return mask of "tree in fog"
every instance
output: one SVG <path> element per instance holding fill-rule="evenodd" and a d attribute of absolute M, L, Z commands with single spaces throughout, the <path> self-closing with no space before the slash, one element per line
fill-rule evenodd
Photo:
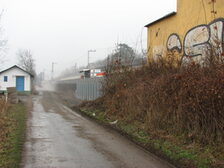
<path fill-rule="evenodd" d="M 33 58 L 31 51 L 27 49 L 21 49 L 19 50 L 18 50 L 17 54 L 18 58 L 18 62 L 19 66 L 20 66 L 25 70 L 35 76 L 36 75 L 35 68 L 35 60 Z"/>
<path fill-rule="evenodd" d="M 3 64 L 5 60 L 6 49 L 8 49 L 6 47 L 7 41 L 4 36 L 4 30 L 2 26 L 1 27 L 1 22 L 3 15 L 3 9 L 0 14 L 0 64 Z"/>
<path fill-rule="evenodd" d="M 125 65 L 129 66 L 127 65 L 132 65 L 133 62 L 137 54 L 136 53 L 133 48 L 124 43 L 119 43 L 121 44 L 117 44 L 116 48 L 113 53 L 109 55 L 109 57 L 110 61 L 119 63 L 120 64 Z"/>

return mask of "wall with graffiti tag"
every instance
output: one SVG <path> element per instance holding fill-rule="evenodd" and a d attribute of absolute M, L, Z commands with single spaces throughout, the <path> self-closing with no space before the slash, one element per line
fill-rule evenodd
<path fill-rule="evenodd" d="M 207 55 L 212 51 L 219 55 L 224 55 L 224 0 L 177 0 L 177 12 L 173 15 L 147 26 L 148 30 L 148 54 L 149 58 L 156 58 L 159 56 L 163 56 L 167 54 L 167 52 L 175 52 L 183 58 L 182 61 L 188 61 L 188 59 L 192 59 L 199 60 Z"/>

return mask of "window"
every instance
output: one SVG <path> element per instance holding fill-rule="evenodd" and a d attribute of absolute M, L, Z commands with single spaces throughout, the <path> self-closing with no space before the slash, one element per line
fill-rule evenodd
<path fill-rule="evenodd" d="M 8 76 L 4 76 L 4 82 L 7 82 L 8 80 Z"/>

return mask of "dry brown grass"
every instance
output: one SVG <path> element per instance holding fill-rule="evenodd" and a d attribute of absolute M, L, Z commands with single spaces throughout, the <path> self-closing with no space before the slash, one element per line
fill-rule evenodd
<path fill-rule="evenodd" d="M 8 104 L 4 96 L 2 97 L 0 97 L 0 121 L 1 121 L 5 114 L 7 110 L 8 106 Z"/>
<path fill-rule="evenodd" d="M 179 62 L 172 60 L 166 60 L 162 59 L 156 62 L 151 62 L 148 66 L 133 70 L 129 68 L 124 68 L 121 70 L 115 67 L 115 70 L 107 74 L 103 90 L 105 95 L 101 102 L 106 110 L 107 114 L 119 118 L 128 122 L 138 121 L 141 122 L 148 131 L 148 132 L 156 134 L 163 132 L 164 135 L 182 135 L 189 142 L 196 142 L 202 144 L 202 145 L 223 144 L 224 140 L 224 64 L 220 63 L 214 63 L 205 65 L 201 65 L 194 63 L 189 64 L 185 66 L 180 66 Z"/>
<path fill-rule="evenodd" d="M 8 134 L 9 130 L 4 129 L 8 126 L 7 125 L 9 120 L 10 120 L 7 116 L 6 114 L 8 106 L 8 105 L 5 99 L 4 98 L 0 98 L 0 141 L 3 141 L 6 137 L 7 139 L 6 135 Z"/>
<path fill-rule="evenodd" d="M 0 113 L 4 113 L 2 112 L 6 111 L 7 107 L 8 107 L 5 97 L 0 97 Z"/>

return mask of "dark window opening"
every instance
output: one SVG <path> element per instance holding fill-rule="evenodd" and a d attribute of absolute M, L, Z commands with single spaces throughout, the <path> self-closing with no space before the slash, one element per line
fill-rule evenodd
<path fill-rule="evenodd" d="M 4 76 L 4 82 L 7 82 L 8 80 L 8 76 Z"/>

